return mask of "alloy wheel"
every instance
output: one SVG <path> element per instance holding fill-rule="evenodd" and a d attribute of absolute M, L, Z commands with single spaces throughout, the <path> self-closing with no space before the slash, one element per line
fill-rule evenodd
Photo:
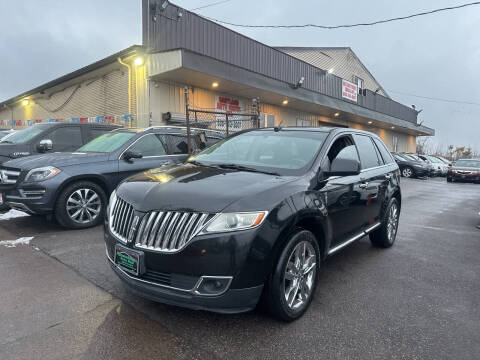
<path fill-rule="evenodd" d="M 391 244 L 394 240 L 396 235 L 398 224 L 399 217 L 398 216 L 398 207 L 396 203 L 393 203 L 390 208 L 388 218 L 387 229 L 387 233 L 388 239 Z"/>
<path fill-rule="evenodd" d="M 406 168 L 404 169 L 403 170 L 403 176 L 408 178 L 412 177 L 412 173 L 413 174 L 411 169 L 410 168 Z"/>
<path fill-rule="evenodd" d="M 75 222 L 83 224 L 92 222 L 97 218 L 100 213 L 102 205 L 100 197 L 94 190 L 87 188 L 82 188 L 75 191 L 71 194 L 67 200 L 66 205 L 66 209 L 67 213 L 71 220 Z"/>
<path fill-rule="evenodd" d="M 296 245 L 289 257 L 284 274 L 284 278 L 283 280 L 285 301 L 291 310 L 298 311 L 305 305 L 312 294 L 312 290 L 314 287 L 316 273 L 317 257 L 315 250 L 310 242 L 306 241 L 302 241 Z"/>

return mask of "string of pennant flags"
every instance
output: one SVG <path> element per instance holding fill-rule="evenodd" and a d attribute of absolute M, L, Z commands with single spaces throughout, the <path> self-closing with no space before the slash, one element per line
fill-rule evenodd
<path fill-rule="evenodd" d="M 66 122 L 69 123 L 89 123 L 112 124 L 121 124 L 127 126 L 133 126 L 136 121 L 136 114 L 124 114 L 120 115 L 104 115 L 89 117 L 80 117 L 58 118 L 39 119 L 17 120 L 3 120 L 3 126 L 12 128 L 30 126 L 35 124 L 44 123 Z"/>

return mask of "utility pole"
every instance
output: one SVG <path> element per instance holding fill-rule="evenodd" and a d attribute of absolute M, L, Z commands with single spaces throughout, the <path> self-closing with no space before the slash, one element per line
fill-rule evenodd
<path fill-rule="evenodd" d="M 191 155 L 191 149 L 190 128 L 189 109 L 189 96 L 188 87 L 186 86 L 184 87 L 185 103 L 186 125 L 187 129 L 187 144 L 188 154 Z"/>

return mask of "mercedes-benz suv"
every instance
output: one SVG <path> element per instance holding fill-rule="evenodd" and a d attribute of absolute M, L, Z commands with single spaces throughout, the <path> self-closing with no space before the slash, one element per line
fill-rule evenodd
<path fill-rule="evenodd" d="M 398 166 L 380 138 L 368 132 L 339 128 L 282 128 L 277 127 L 246 131 L 222 140 L 180 165 L 172 165 L 138 174 L 123 181 L 112 194 L 105 221 L 106 255 L 113 269 L 127 287 L 141 296 L 164 303 L 225 313 L 243 312 L 254 308 L 261 299 L 275 316 L 286 321 L 294 320 L 305 312 L 312 300 L 323 261 L 351 243 L 368 235 L 373 245 L 384 248 L 392 246 L 395 241 L 401 205 L 400 174 Z"/>

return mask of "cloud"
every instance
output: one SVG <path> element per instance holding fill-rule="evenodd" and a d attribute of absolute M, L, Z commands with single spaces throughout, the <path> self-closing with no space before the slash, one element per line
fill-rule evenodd
<path fill-rule="evenodd" d="M 372 27 L 336 30 L 300 29 L 295 30 L 251 29 L 233 29 L 269 45 L 312 46 L 351 46 L 384 88 L 414 94 L 479 102 L 480 96 L 479 78 L 480 58 L 480 45 L 477 34 L 480 27 L 480 6 Z M 43 0 L 24 0 L 20 2 L 4 1 L 0 2 L 0 24 L 8 30 L 0 35 L 0 99 L 5 99 L 47 81 L 79 68 L 141 41 L 141 0 L 65 1 Z M 452 5 L 451 0 L 421 0 L 413 2 L 371 0 L 367 2 L 349 1 L 332 2 L 300 0 L 294 2 L 285 0 L 243 1 L 233 0 L 226 3 L 204 9 L 200 13 L 215 18 L 250 24 L 290 24 L 315 23 L 332 25 L 382 19 Z M 437 130 L 436 142 L 471 145 L 480 150 L 480 106 L 449 104 L 424 100 L 391 92 L 391 96 L 402 103 L 423 109 L 419 119 Z M 209 1 L 184 0 L 175 3 L 188 9 L 209 3 Z"/>

